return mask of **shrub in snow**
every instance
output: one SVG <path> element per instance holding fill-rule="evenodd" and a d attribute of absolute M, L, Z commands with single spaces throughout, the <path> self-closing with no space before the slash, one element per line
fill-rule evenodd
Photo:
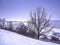
<path fill-rule="evenodd" d="M 31 29 L 31 30 L 28 31 L 27 29 L 28 33 L 27 31 L 28 36 L 33 38 L 37 39 L 37 36 L 35 32 Z"/>
<path fill-rule="evenodd" d="M 27 28 L 24 24 L 23 22 L 20 22 L 18 26 L 18 28 L 17 26 L 15 32 L 16 30 L 16 32 L 21 34 L 26 35 L 27 30 L 26 32 Z"/>
<path fill-rule="evenodd" d="M 51 38 L 52 41 L 58 41 L 59 39 L 53 36 Z"/>

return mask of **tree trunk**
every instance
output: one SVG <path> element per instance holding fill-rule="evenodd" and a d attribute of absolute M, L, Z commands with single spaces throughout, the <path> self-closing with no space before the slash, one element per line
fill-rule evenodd
<path fill-rule="evenodd" d="M 39 26 L 38 28 L 38 41 L 39 39 Z"/>
<path fill-rule="evenodd" d="M 38 41 L 39 39 L 39 32 L 38 34 Z"/>

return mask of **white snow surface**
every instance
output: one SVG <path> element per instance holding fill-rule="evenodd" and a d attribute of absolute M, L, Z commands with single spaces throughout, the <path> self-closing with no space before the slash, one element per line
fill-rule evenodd
<path fill-rule="evenodd" d="M 24 36 L 21 35 L 16 33 L 4 30 L 0 29 L 0 45 L 59 45 L 59 44 L 48 42 L 46 42 L 34 39 Z"/>

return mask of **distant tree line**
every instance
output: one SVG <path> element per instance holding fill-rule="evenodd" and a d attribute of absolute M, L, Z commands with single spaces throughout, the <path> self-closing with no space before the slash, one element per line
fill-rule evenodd
<path fill-rule="evenodd" d="M 32 37 L 34 35 L 30 35 L 33 33 L 29 32 L 31 33 L 27 32 L 28 29 L 26 25 L 22 22 L 17 23 L 17 27 L 15 24 L 12 23 L 15 21 L 6 21 L 6 19 L 0 19 L 0 29 L 5 29 L 6 30 L 15 32 L 29 37 Z M 17 20 L 16 22 L 18 22 Z M 15 28 L 15 26 L 16 26 L 16 27 Z"/>

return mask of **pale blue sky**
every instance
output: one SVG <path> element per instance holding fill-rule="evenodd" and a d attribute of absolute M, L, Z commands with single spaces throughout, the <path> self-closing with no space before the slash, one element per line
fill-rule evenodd
<path fill-rule="evenodd" d="M 36 7 L 40 7 L 40 6 L 45 8 L 46 12 L 49 17 L 50 15 L 53 20 L 60 20 L 60 0 L 0 0 L 0 18 L 6 18 L 8 20 L 25 20 L 29 19 L 29 13 L 30 11 L 35 9 Z"/>

